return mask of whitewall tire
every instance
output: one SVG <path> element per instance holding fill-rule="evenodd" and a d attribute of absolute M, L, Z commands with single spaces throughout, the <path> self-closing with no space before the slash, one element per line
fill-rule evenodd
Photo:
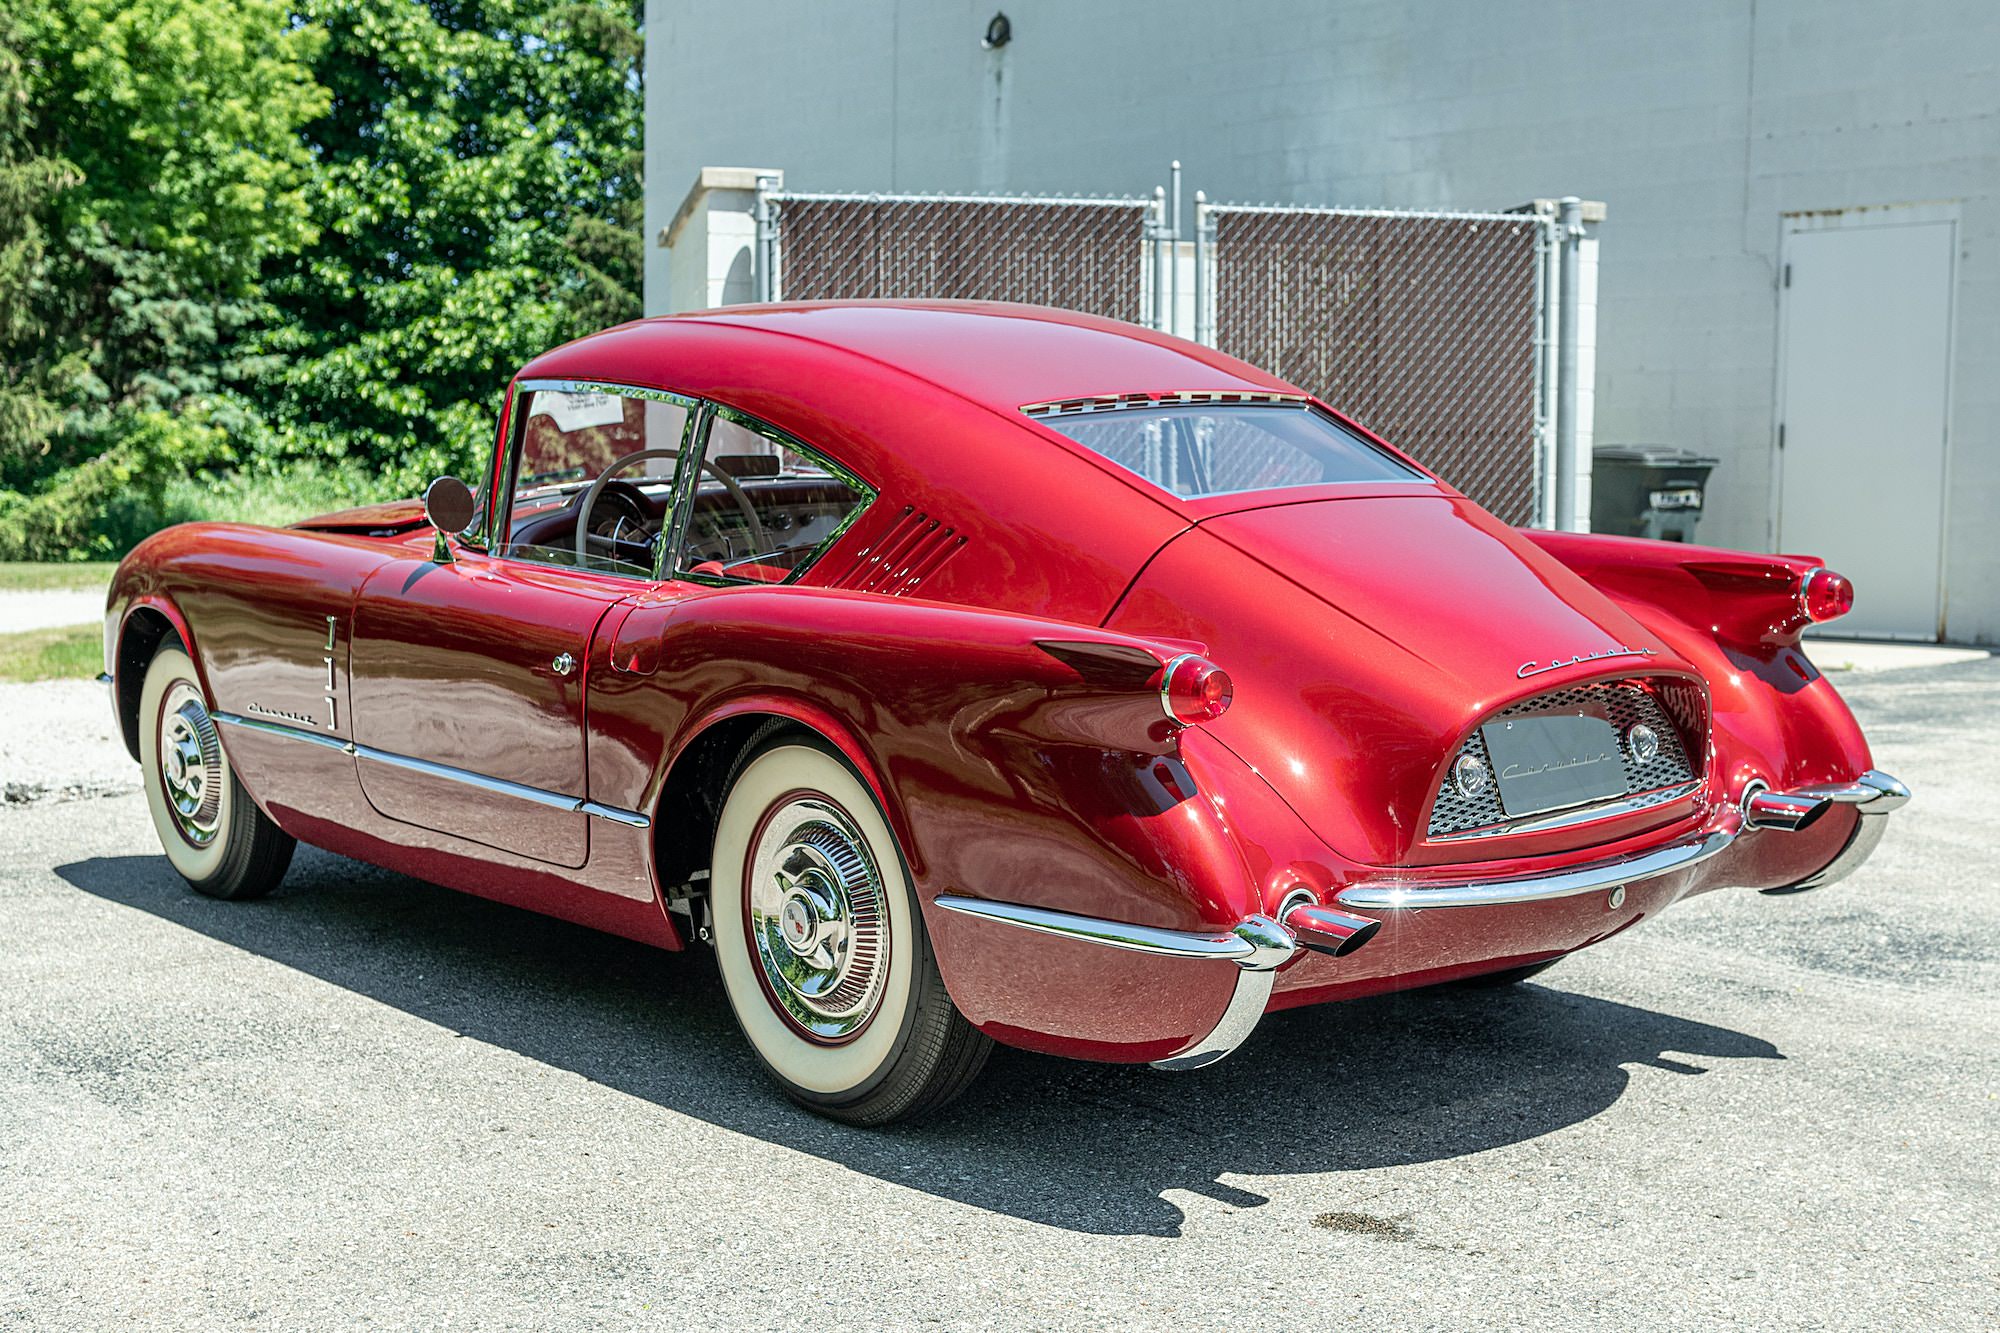
<path fill-rule="evenodd" d="M 144 788 L 151 817 L 169 862 L 197 893 L 234 900 L 261 896 L 277 886 L 286 871 L 296 843 L 256 807 L 231 771 L 190 657 L 178 641 L 170 638 L 162 645 L 147 668 L 141 692 L 138 729 Z"/>
<path fill-rule="evenodd" d="M 728 787 L 717 829 L 710 883 L 715 946 L 725 991 L 750 1045 L 787 1094 L 812 1109 L 852 1124 L 877 1125 L 929 1112 L 957 1096 L 982 1067 L 991 1043 L 961 1017 L 943 989 L 902 855 L 873 794 L 840 755 L 815 737 L 793 730 L 766 735 L 749 746 Z"/>

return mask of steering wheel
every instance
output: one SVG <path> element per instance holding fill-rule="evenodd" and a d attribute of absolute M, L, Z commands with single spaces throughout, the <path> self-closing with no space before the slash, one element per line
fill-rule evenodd
<path fill-rule="evenodd" d="M 589 528 L 591 512 L 608 483 L 616 473 L 637 462 L 654 459 L 678 459 L 679 450 L 659 448 L 635 451 L 616 460 L 603 470 L 582 495 L 578 507 L 574 545 L 578 562 L 580 566 L 588 559 L 588 546 L 593 537 Z M 738 505 L 760 550 L 768 545 L 768 539 L 753 503 L 735 478 L 719 468 L 711 460 L 704 460 L 703 469 L 720 481 Z"/>
<path fill-rule="evenodd" d="M 588 545 L 615 558 L 651 569 L 657 536 L 649 530 L 650 508 L 643 492 L 635 484 L 622 480 L 607 480 L 584 527 Z M 594 529 L 600 520 L 608 529 L 601 533 Z"/>

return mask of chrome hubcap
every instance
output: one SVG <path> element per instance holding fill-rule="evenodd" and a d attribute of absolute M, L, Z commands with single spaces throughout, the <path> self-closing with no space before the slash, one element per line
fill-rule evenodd
<path fill-rule="evenodd" d="M 170 813 L 181 836 L 197 847 L 207 846 L 216 837 L 220 823 L 220 807 L 225 776 L 217 730 L 193 684 L 181 681 L 172 687 L 162 709 L 158 749 L 162 783 Z"/>
<path fill-rule="evenodd" d="M 865 1026 L 880 1004 L 886 976 L 889 940 L 880 874 L 862 835 L 838 808 L 819 798 L 795 797 L 781 804 L 766 818 L 749 861 L 746 895 L 750 941 L 767 989 L 785 1017 L 810 1038 L 831 1044 L 847 1040 Z"/>

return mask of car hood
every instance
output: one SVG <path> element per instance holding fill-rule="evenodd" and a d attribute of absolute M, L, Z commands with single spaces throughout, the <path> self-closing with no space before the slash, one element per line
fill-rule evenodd
<path fill-rule="evenodd" d="M 1207 518 L 1162 547 L 1107 622 L 1122 631 L 1198 642 L 1236 681 L 1235 703 L 1209 730 L 1260 772 L 1337 853 L 1365 865 L 1406 862 L 1419 843 L 1436 784 L 1469 729 L 1504 705 L 1580 681 L 1667 673 L 1691 676 L 1695 670 L 1639 622 L 1534 545 L 1463 497 L 1428 486 L 1399 493 L 1268 506 Z"/>

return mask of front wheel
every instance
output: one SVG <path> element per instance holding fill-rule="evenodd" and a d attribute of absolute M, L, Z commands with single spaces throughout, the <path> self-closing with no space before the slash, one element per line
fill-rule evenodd
<path fill-rule="evenodd" d="M 232 772 L 189 656 L 177 640 L 169 639 L 150 661 L 141 690 L 139 737 L 142 772 L 149 809 L 167 859 L 197 893 L 224 899 L 249 899 L 269 893 L 283 878 L 296 844 L 253 803 Z"/>
<path fill-rule="evenodd" d="M 958 1096 L 982 1068 L 992 1043 L 965 1020 L 945 992 L 900 851 L 873 794 L 836 751 L 794 731 L 752 746 L 732 778 L 718 824 L 709 890 L 719 968 L 729 1002 L 754 1051 L 789 1097 L 817 1112 L 851 1124 L 876 1126 L 929 1113 Z"/>

